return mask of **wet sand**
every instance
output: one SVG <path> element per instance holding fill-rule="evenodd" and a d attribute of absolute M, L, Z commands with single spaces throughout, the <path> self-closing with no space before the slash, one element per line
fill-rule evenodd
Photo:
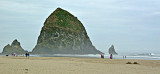
<path fill-rule="evenodd" d="M 82 58 L 64 57 L 30 57 L 29 59 L 25 57 L 17 57 L 7 56 L 9 57 L 4 56 L 0 56 L 0 74 L 160 74 L 160 60 L 138 60 L 120 59 L 110 59 L 92 58 Z M 139 64 L 125 64 L 128 62 L 132 62 L 130 63 L 136 62 Z"/>

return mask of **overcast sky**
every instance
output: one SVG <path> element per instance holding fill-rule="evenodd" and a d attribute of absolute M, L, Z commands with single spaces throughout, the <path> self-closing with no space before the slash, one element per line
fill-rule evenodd
<path fill-rule="evenodd" d="M 4 46 L 8 45 L 6 44 L 11 44 L 14 39 L 16 39 L 20 42 L 22 47 L 26 50 L 31 51 L 35 46 L 42 27 L 45 20 L 57 7 L 59 7 L 68 11 L 78 18 L 83 24 L 84 25 L 93 45 L 99 50 L 103 52 L 108 53 L 109 48 L 112 44 L 116 47 L 115 48 L 118 53 L 123 53 L 127 52 L 134 53 L 136 52 L 147 53 L 151 52 L 156 53 L 160 53 L 160 0 L 78 0 L 80 1 L 74 0 L 0 0 L 0 52 L 2 52 Z"/>

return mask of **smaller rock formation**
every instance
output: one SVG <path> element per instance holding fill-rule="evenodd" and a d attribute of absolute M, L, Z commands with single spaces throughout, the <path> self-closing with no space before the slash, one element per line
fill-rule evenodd
<path fill-rule="evenodd" d="M 26 51 L 21 47 L 20 42 L 16 41 L 18 40 L 16 39 L 12 42 L 11 46 L 10 44 L 6 45 L 3 49 L 2 54 L 10 54 L 14 53 L 19 54 L 24 54 L 28 51 Z"/>
<path fill-rule="evenodd" d="M 109 49 L 109 54 L 118 55 L 115 51 L 114 46 L 113 44 Z"/>

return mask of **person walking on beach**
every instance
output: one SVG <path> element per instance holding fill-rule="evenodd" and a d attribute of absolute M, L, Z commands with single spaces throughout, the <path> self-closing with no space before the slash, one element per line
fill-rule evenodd
<path fill-rule="evenodd" d="M 123 59 L 126 59 L 126 56 L 123 56 Z"/>
<path fill-rule="evenodd" d="M 26 58 L 27 58 L 28 53 L 25 54 Z"/>
<path fill-rule="evenodd" d="M 105 55 L 101 54 L 101 58 L 104 58 L 104 56 Z"/>
<path fill-rule="evenodd" d="M 112 57 L 112 53 L 110 56 L 110 59 L 112 59 L 113 55 Z"/>

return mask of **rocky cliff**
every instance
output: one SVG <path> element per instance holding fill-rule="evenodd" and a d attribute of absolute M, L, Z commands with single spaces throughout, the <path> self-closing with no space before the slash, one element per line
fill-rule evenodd
<path fill-rule="evenodd" d="M 118 55 L 115 51 L 114 46 L 113 44 L 109 49 L 109 54 Z"/>
<path fill-rule="evenodd" d="M 24 54 L 28 51 L 26 51 L 21 47 L 20 42 L 19 42 L 16 40 L 14 40 L 10 46 L 10 44 L 6 45 L 3 49 L 2 54 L 12 54 L 14 52 L 17 54 Z"/>
<path fill-rule="evenodd" d="M 57 8 L 46 20 L 43 27 L 42 28 L 41 32 L 39 38 L 38 36 L 37 44 L 33 50 L 32 53 L 37 54 L 98 54 L 102 53 L 93 46 L 91 42 L 83 25 L 78 19 L 67 11 L 60 8 Z"/>

